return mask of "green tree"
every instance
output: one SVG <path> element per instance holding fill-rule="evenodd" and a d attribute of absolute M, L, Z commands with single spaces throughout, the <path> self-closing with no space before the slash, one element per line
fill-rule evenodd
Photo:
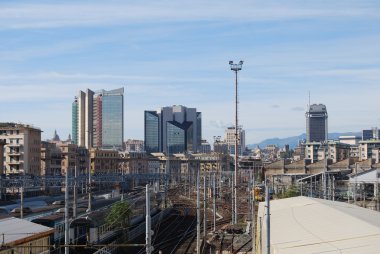
<path fill-rule="evenodd" d="M 299 193 L 297 187 L 295 185 L 291 185 L 284 193 L 279 193 L 277 196 L 277 198 L 281 198 L 279 199 L 286 198 L 295 197 L 299 195 Z"/>
<path fill-rule="evenodd" d="M 132 213 L 131 208 L 128 202 L 126 201 L 119 201 L 112 205 L 110 212 L 107 216 L 106 219 L 106 223 L 114 228 L 122 230 L 123 238 L 126 239 L 126 235 L 128 228 L 130 220 L 131 215 Z"/>

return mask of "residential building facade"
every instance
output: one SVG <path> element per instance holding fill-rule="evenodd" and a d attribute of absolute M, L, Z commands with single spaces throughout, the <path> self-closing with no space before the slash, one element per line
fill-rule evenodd
<path fill-rule="evenodd" d="M 125 151 L 128 152 L 143 152 L 144 150 L 144 142 L 145 141 L 141 140 L 128 139 L 125 143 Z"/>
<path fill-rule="evenodd" d="M 373 157 L 373 155 L 376 156 L 376 149 L 380 148 L 380 140 L 365 140 L 359 142 L 359 160 L 361 161 L 369 159 Z"/>
<path fill-rule="evenodd" d="M 351 146 L 347 144 L 341 143 L 338 141 L 328 141 L 328 143 L 327 150 L 325 144 L 321 142 L 307 142 L 305 145 L 305 158 L 311 161 L 311 163 L 315 163 L 315 162 L 324 160 L 326 157 L 332 161 L 334 163 L 338 162 L 339 161 L 344 160 L 350 157 L 351 150 Z"/>
<path fill-rule="evenodd" d="M 40 175 L 41 161 L 41 130 L 38 128 L 23 124 L 9 123 L 0 123 L 0 140 L 3 140 L 4 144 L 3 152 L 0 156 L 3 156 L 3 172 L 7 174 L 15 174 L 22 175 L 26 174 L 35 175 Z"/>
<path fill-rule="evenodd" d="M 229 153 L 231 154 L 235 154 L 235 128 L 233 125 L 232 127 L 228 127 L 225 131 L 224 136 L 224 140 L 227 144 Z M 242 153 L 245 149 L 246 148 L 245 143 L 245 130 L 242 129 L 242 126 L 238 126 L 238 154 L 241 155 L 242 155 Z"/>
<path fill-rule="evenodd" d="M 49 142 L 45 141 L 41 141 L 41 175 L 52 176 L 57 175 L 61 175 L 61 169 L 62 169 L 61 165 L 63 158 L 63 156 L 61 150 L 57 147 L 56 143 Z"/>

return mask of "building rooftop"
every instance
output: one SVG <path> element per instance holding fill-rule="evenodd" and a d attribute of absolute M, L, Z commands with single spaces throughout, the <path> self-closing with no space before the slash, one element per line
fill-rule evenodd
<path fill-rule="evenodd" d="M 26 220 L 20 219 L 13 217 L 0 220 L 0 228 L 1 242 L 3 245 L 7 245 L 11 246 L 15 245 L 19 245 L 29 241 L 41 238 L 53 233 L 54 233 L 54 228 L 43 226 Z"/>
<path fill-rule="evenodd" d="M 350 254 L 379 253 L 380 245 L 380 213 L 378 212 L 345 203 L 313 198 L 303 197 L 298 197 L 271 201 L 271 253 L 281 254 L 330 253 Z M 259 206 L 258 219 L 258 225 L 262 224 L 262 230 L 257 231 L 261 232 L 262 242 L 262 252 L 258 246 L 259 253 L 264 253 L 266 242 L 266 230 L 264 202 L 261 202 Z M 261 222 L 259 220 L 263 218 Z"/>
<path fill-rule="evenodd" d="M 9 122 L 0 122 L 0 128 L 3 129 L 14 130 L 22 128 L 25 129 L 33 129 L 39 131 L 41 131 L 41 129 L 28 124 L 15 123 Z"/>

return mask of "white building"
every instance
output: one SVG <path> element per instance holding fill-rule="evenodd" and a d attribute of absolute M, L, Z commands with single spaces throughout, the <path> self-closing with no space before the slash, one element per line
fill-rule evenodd
<path fill-rule="evenodd" d="M 228 127 L 225 131 L 224 138 L 224 142 L 226 142 L 228 146 L 229 153 L 231 154 L 235 154 L 235 128 L 233 125 L 232 127 Z M 245 142 L 245 130 L 242 129 L 242 126 L 238 126 L 238 154 L 241 155 L 243 151 L 244 151 L 246 147 Z"/>

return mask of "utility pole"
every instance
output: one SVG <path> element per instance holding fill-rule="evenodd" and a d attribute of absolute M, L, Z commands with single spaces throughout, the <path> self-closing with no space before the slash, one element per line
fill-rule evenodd
<path fill-rule="evenodd" d="M 248 214 L 247 218 L 250 218 L 252 213 L 252 209 L 250 208 L 252 208 L 251 203 L 252 203 L 251 196 L 251 183 L 252 177 L 252 173 L 250 170 L 249 174 L 248 185 Z"/>
<path fill-rule="evenodd" d="M 256 219 L 255 206 L 255 176 L 253 176 L 252 183 L 252 218 L 252 227 L 251 225 L 252 231 L 252 254 L 255 254 L 256 252 L 256 232 L 255 223 Z"/>
<path fill-rule="evenodd" d="M 214 172 L 213 177 L 213 216 L 214 214 L 213 218 L 214 222 L 213 220 L 214 225 L 213 230 L 215 233 L 216 229 L 216 177 Z"/>
<path fill-rule="evenodd" d="M 197 174 L 197 178 L 196 182 L 197 186 L 197 248 L 197 254 L 200 254 L 200 181 L 199 170 L 198 168 Z"/>
<path fill-rule="evenodd" d="M 20 219 L 23 219 L 23 201 L 24 203 L 23 199 L 24 193 L 24 189 L 23 185 L 25 184 L 23 184 L 20 189 Z M 2 156 L 1 154 L 0 156 Z"/>
<path fill-rule="evenodd" d="M 238 161 L 238 138 L 239 140 L 238 133 L 238 76 L 237 74 L 242 68 L 243 61 L 241 61 L 237 64 L 234 64 L 233 61 L 229 61 L 230 66 L 231 70 L 235 72 L 235 159 L 235 173 L 234 171 L 235 176 L 233 184 L 233 193 L 234 197 L 233 199 L 234 205 L 234 209 L 233 207 L 234 213 L 233 224 L 237 224 L 237 213 L 238 215 L 237 208 L 237 181 Z"/>
<path fill-rule="evenodd" d="M 68 207 L 69 199 L 69 190 L 68 177 L 69 171 L 67 168 L 65 178 L 65 215 L 64 219 L 65 225 L 65 244 L 64 251 L 65 249 L 65 254 L 69 254 L 69 246 L 68 248 L 69 242 L 69 205 Z"/>
<path fill-rule="evenodd" d="M 150 206 L 150 197 L 149 188 L 149 184 L 147 184 L 146 187 L 146 253 L 149 254 L 153 251 L 153 247 L 151 245 L 151 233 L 152 233 L 151 229 L 151 225 Z"/>
<path fill-rule="evenodd" d="M 354 187 L 354 191 L 353 195 L 354 193 L 353 201 L 354 199 L 354 203 L 356 206 L 356 198 L 357 200 L 356 196 L 357 182 L 357 175 L 358 165 L 359 164 L 355 163 L 355 180 Z"/>
<path fill-rule="evenodd" d="M 77 167 L 75 164 L 74 173 L 74 180 L 73 197 L 73 218 L 76 218 L 77 216 Z"/>
<path fill-rule="evenodd" d="M 89 180 L 88 187 L 89 188 L 88 195 L 88 210 L 87 208 L 86 212 L 91 212 L 92 208 L 92 188 L 91 171 L 91 165 L 88 170 L 88 182 Z"/>
<path fill-rule="evenodd" d="M 335 176 L 332 176 L 332 200 L 335 201 Z"/>
<path fill-rule="evenodd" d="M 206 241 L 207 231 L 207 214 L 206 197 L 207 199 L 206 192 L 207 192 L 206 185 L 206 172 L 204 172 L 204 190 L 203 194 L 204 194 L 203 206 L 204 214 L 203 218 L 204 226 L 203 224 L 204 229 L 203 227 L 204 235 L 204 241 Z"/>
<path fill-rule="evenodd" d="M 269 190 L 269 186 L 266 180 L 266 224 L 267 232 L 266 230 L 267 235 L 266 240 L 266 254 L 270 254 L 270 201 Z"/>

